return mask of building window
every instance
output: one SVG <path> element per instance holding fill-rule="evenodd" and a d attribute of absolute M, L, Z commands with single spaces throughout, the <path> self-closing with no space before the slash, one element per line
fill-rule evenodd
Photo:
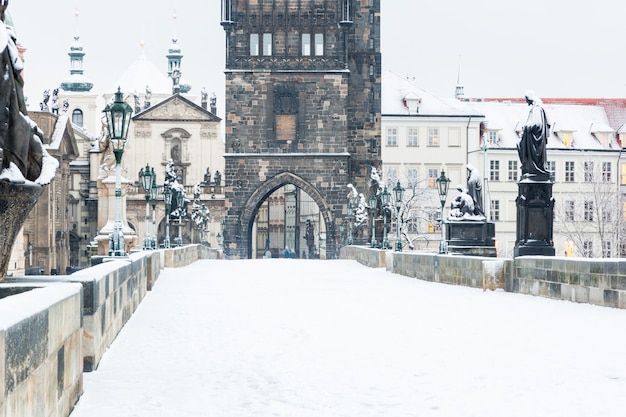
<path fill-rule="evenodd" d="M 592 161 L 591 161 L 584 162 L 583 168 L 584 170 L 584 182 L 589 183 L 590 183 L 594 181 L 594 164 Z"/>
<path fill-rule="evenodd" d="M 412 188 L 413 187 L 417 185 L 418 181 L 418 170 L 415 168 L 408 168 L 407 170 L 407 174 L 408 186 Z"/>
<path fill-rule="evenodd" d="M 490 221 L 500 221 L 500 201 L 498 200 L 491 200 L 490 205 Z"/>
<path fill-rule="evenodd" d="M 439 146 L 439 129 L 437 128 L 429 128 L 428 131 L 428 146 Z"/>
<path fill-rule="evenodd" d="M 83 114 L 82 110 L 78 109 L 74 109 L 72 113 L 72 123 L 78 126 L 83 127 Z"/>
<path fill-rule="evenodd" d="M 374 77 L 374 66 L 375 65 L 371 64 L 369 66 L 369 73 L 370 77 Z"/>
<path fill-rule="evenodd" d="M 428 168 L 428 187 L 432 188 L 436 188 L 437 186 L 436 180 L 438 177 L 438 169 L 436 168 Z"/>
<path fill-rule="evenodd" d="M 574 182 L 575 176 L 575 165 L 574 161 L 566 161 L 565 164 L 565 182 L 570 182 L 570 183 Z"/>
<path fill-rule="evenodd" d="M 272 34 L 270 33 L 264 33 L 263 36 L 263 55 L 266 56 L 271 56 L 272 54 Z"/>
<path fill-rule="evenodd" d="M 602 240 L 602 257 L 605 258 L 610 258 L 612 255 L 612 245 L 611 241 L 604 240 L 603 242 Z"/>
<path fill-rule="evenodd" d="M 589 240 L 587 240 L 583 242 L 583 256 L 589 258 L 591 258 L 593 255 L 593 242 Z"/>
<path fill-rule="evenodd" d="M 564 147 L 571 147 L 572 143 L 572 133 L 570 132 L 562 132 L 561 135 Z"/>
<path fill-rule="evenodd" d="M 301 52 L 303 56 L 310 56 L 311 54 L 311 35 L 308 33 L 303 33 L 302 36 L 302 52 Z"/>
<path fill-rule="evenodd" d="M 588 200 L 584 202 L 584 220 L 587 221 L 594 221 L 594 206 L 593 201 Z"/>
<path fill-rule="evenodd" d="M 606 183 L 610 183 L 611 181 L 612 166 L 611 162 L 602 162 L 602 182 Z"/>
<path fill-rule="evenodd" d="M 416 128 L 408 128 L 407 135 L 407 146 L 411 147 L 415 147 L 418 146 L 418 129 Z"/>
<path fill-rule="evenodd" d="M 509 160 L 508 163 L 508 181 L 514 181 L 514 182 L 518 181 L 518 161 L 516 160 Z"/>
<path fill-rule="evenodd" d="M 500 173 L 500 168 L 499 161 L 497 160 L 491 160 L 490 163 L 490 181 L 499 181 L 500 179 L 499 175 Z"/>
<path fill-rule="evenodd" d="M 388 128 L 387 131 L 387 146 L 397 146 L 397 129 L 395 128 Z"/>
<path fill-rule="evenodd" d="M 498 135 L 497 131 L 489 131 L 488 134 L 488 143 L 491 145 L 496 145 L 498 140 Z"/>
<path fill-rule="evenodd" d="M 324 35 L 322 34 L 315 34 L 315 55 L 318 56 L 323 56 L 324 54 Z"/>
<path fill-rule="evenodd" d="M 601 215 L 602 221 L 603 223 L 607 223 L 612 222 L 612 212 L 610 207 L 605 206 L 601 208 Z"/>
<path fill-rule="evenodd" d="M 545 164 L 546 169 L 550 175 L 550 177 L 553 181 L 555 179 L 556 175 L 556 162 L 554 161 L 546 161 L 546 166 Z"/>
<path fill-rule="evenodd" d="M 250 55 L 253 56 L 258 56 L 259 54 L 259 35 L 257 34 L 250 34 Z"/>
<path fill-rule="evenodd" d="M 575 201 L 573 200 L 566 200 L 565 203 L 564 213 L 565 221 L 571 222 L 575 221 Z"/>
<path fill-rule="evenodd" d="M 343 0 L 342 11 L 342 21 L 347 22 L 348 22 L 352 21 L 351 14 L 352 16 L 351 9 L 351 0 Z"/>

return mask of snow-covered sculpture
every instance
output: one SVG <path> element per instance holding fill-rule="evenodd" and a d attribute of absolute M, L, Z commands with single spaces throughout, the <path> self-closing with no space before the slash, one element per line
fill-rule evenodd
<path fill-rule="evenodd" d="M 49 184 L 54 178 L 59 164 L 57 160 L 49 155 L 42 143 L 43 133 L 34 122 L 28 117 L 23 92 L 23 81 L 21 74 L 24 67 L 16 45 L 16 37 L 12 27 L 5 23 L 0 26 L 0 57 L 3 76 L 0 80 L 0 144 L 1 151 L 0 180 L 0 280 L 6 276 L 13 244 L 26 218 L 43 192 L 43 186 Z M 8 0 L 3 0 L 0 4 L 0 21 L 5 22 L 5 12 L 8 6 Z"/>
<path fill-rule="evenodd" d="M 355 213 L 355 226 L 358 228 L 364 227 L 367 223 L 368 219 L 367 209 L 367 205 L 366 200 L 363 193 L 359 193 L 357 205 Z"/>
<path fill-rule="evenodd" d="M 381 178 L 376 167 L 372 166 L 371 165 L 370 180 L 370 185 L 371 193 L 375 195 L 379 194 L 378 193 L 383 187 Z"/>
<path fill-rule="evenodd" d="M 108 131 L 108 125 L 105 117 L 103 116 L 101 120 L 101 131 L 100 136 L 98 139 L 98 147 L 101 155 L 100 155 L 99 178 L 104 178 L 114 174 L 116 162 Z"/>

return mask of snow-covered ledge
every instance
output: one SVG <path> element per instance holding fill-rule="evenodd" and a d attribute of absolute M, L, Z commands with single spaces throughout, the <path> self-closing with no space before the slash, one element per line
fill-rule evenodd
<path fill-rule="evenodd" d="M 0 416 L 33 416 L 64 417 L 68 416 L 82 393 L 83 385 L 81 341 L 82 336 L 81 323 L 81 286 L 77 284 L 59 283 L 37 284 L 4 284 L 0 285 L 0 385 L 3 389 L 0 405 Z"/>

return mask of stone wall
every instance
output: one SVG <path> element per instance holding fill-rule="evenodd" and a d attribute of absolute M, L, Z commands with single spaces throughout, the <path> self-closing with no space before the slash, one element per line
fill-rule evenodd
<path fill-rule="evenodd" d="M 486 289 L 503 288 L 505 291 L 616 308 L 626 308 L 626 260 L 618 259 L 596 259 L 528 256 L 518 257 L 514 259 L 450 255 L 427 253 L 383 251 L 359 246 L 350 246 L 341 248 L 341 258 L 354 260 L 371 267 L 379 267 L 386 266 L 380 260 L 386 258 L 387 269 L 398 274 L 423 280 Z"/>
<path fill-rule="evenodd" d="M 611 307 L 626 308 L 626 260 L 618 259 L 595 259 L 552 257 L 528 257 L 516 257 L 515 264 L 515 274 L 512 279 L 512 291 L 520 293 Z"/>
<path fill-rule="evenodd" d="M 0 398 L 0 416 L 28 416 L 63 417 L 68 416 L 83 391 L 81 339 L 81 286 L 77 284 L 65 284 L 49 283 L 36 285 L 28 284 L 0 284 L 0 367 L 0 387 L 3 387 L 3 394 Z"/>

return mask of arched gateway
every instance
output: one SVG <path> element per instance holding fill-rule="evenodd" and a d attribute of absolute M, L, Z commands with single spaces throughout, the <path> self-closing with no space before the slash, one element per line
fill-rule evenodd
<path fill-rule="evenodd" d="M 225 256 L 233 258 L 250 258 L 254 217 L 263 201 L 275 190 L 286 184 L 292 184 L 306 192 L 318 206 L 325 225 L 327 258 L 337 257 L 338 242 L 335 230 L 348 214 L 347 204 L 348 184 L 354 184 L 358 190 L 366 190 L 370 166 L 380 168 L 381 78 L 380 33 L 380 1 L 324 0 L 222 0 L 222 23 L 226 37 L 225 196 L 227 213 L 223 229 Z"/>

